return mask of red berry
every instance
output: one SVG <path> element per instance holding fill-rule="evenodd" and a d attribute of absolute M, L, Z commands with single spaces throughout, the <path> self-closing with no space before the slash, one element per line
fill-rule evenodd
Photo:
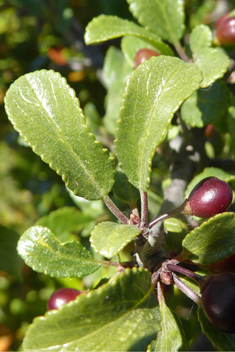
<path fill-rule="evenodd" d="M 73 300 L 79 295 L 81 294 L 81 292 L 75 289 L 69 288 L 60 288 L 53 293 L 49 299 L 47 305 L 48 310 L 57 309 L 61 306 Z"/>
<path fill-rule="evenodd" d="M 202 288 L 201 293 L 201 300 L 204 311 L 207 317 L 215 327 L 227 333 L 235 333 L 235 273 L 223 273 L 225 274 L 215 275 L 211 276 L 205 283 Z"/>
<path fill-rule="evenodd" d="M 213 124 L 208 124 L 205 129 L 205 137 L 209 139 L 211 137 L 212 137 L 215 131 L 215 126 L 214 128 Z"/>
<path fill-rule="evenodd" d="M 235 17 L 227 17 L 224 21 L 223 20 L 219 26 L 218 26 L 215 37 L 215 41 L 220 45 L 222 46 L 231 45 L 235 44 Z"/>
<path fill-rule="evenodd" d="M 232 191 L 230 187 L 226 182 L 219 179 L 215 177 L 209 177 L 200 181 L 194 188 L 191 192 L 186 202 L 185 201 L 184 213 L 204 218 L 210 217 L 223 212 L 227 210 L 230 205 L 232 201 L 233 196 Z"/>
<path fill-rule="evenodd" d="M 228 15 L 229 17 L 229 12 L 226 13 L 217 19 L 215 23 L 214 24 L 214 28 L 217 29 L 222 22 L 226 19 L 227 19 Z"/>
<path fill-rule="evenodd" d="M 153 50 L 149 49 L 140 49 L 136 54 L 134 60 L 134 69 L 135 69 L 146 60 L 150 59 L 153 56 L 159 56 L 159 53 Z"/>

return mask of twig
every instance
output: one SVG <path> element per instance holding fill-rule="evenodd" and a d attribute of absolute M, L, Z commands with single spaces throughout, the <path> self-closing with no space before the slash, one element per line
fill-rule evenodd
<path fill-rule="evenodd" d="M 174 46 L 175 46 L 175 48 L 181 59 L 185 61 L 186 62 L 190 62 L 190 60 L 186 54 L 180 43 L 181 42 L 177 42 Z"/>
<path fill-rule="evenodd" d="M 198 283 L 201 283 L 199 282 L 204 281 L 201 275 L 199 275 L 193 272 L 192 271 L 181 266 L 176 265 L 172 264 L 167 264 L 167 268 L 172 271 L 180 273 L 186 276 L 191 278 Z"/>
<path fill-rule="evenodd" d="M 148 201 L 147 192 L 143 191 L 140 191 L 141 201 L 141 220 L 144 225 L 147 224 L 148 220 Z"/>
<path fill-rule="evenodd" d="M 198 305 L 200 302 L 200 296 L 198 295 L 182 281 L 173 273 L 172 273 L 174 284 L 186 295 L 191 299 Z"/>
<path fill-rule="evenodd" d="M 120 210 L 114 203 L 107 194 L 103 199 L 104 202 L 111 212 L 124 224 L 129 224 L 129 220 Z"/>

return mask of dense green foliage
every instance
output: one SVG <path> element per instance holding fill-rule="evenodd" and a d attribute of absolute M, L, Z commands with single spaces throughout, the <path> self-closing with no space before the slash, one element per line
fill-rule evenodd
<path fill-rule="evenodd" d="M 199 1 L 167 0 L 94 0 L 73 1 L 0 0 L 1 43 L 0 82 L 0 350 L 74 351 L 173 351 L 205 348 L 201 331 L 206 335 L 208 349 L 235 350 L 235 335 L 222 332 L 212 325 L 203 311 L 200 299 L 200 287 L 211 271 L 211 265 L 227 258 L 235 253 L 235 227 L 234 200 L 227 211 L 206 219 L 188 216 L 181 206 L 196 184 L 206 177 L 214 176 L 228 183 L 234 195 L 235 189 L 235 168 L 234 43 L 223 48 L 215 40 L 215 21 L 226 12 L 234 16 L 235 1 L 227 0 L 221 10 L 218 0 Z M 71 287 L 83 292 L 75 299 L 56 310 L 47 312 L 47 302 L 53 291 L 61 287 Z M 134 59 L 139 49 L 149 49 L 160 53 L 134 68 Z"/>

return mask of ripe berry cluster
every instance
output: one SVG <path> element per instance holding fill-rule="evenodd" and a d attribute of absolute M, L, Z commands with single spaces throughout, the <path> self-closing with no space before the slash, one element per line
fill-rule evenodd
<path fill-rule="evenodd" d="M 173 283 L 198 304 L 202 304 L 205 314 L 214 326 L 227 333 L 235 333 L 235 273 L 227 272 L 217 275 L 211 275 L 206 279 L 199 275 L 179 265 L 179 261 L 176 258 L 172 260 L 168 259 L 162 262 L 160 268 L 152 274 L 153 289 L 157 283 L 161 282 L 167 285 Z M 226 182 L 214 177 L 207 177 L 198 183 L 191 192 L 188 198 L 180 207 L 167 214 L 161 216 L 152 222 L 152 226 L 157 222 L 173 215 L 180 214 L 194 215 L 200 217 L 211 217 L 228 209 L 232 201 L 232 190 Z M 81 292 L 75 289 L 61 288 L 53 293 L 48 302 L 48 310 L 57 309 L 61 306 L 75 299 Z M 180 273 L 196 280 L 201 288 L 201 298 L 178 278 L 176 273 Z M 218 272 L 220 266 L 228 270 L 232 262 L 234 267 L 235 254 L 225 260 L 217 263 L 216 271 Z M 149 226 L 151 229 L 151 222 Z"/>
<path fill-rule="evenodd" d="M 234 271 L 235 265 L 235 255 L 224 260 L 214 264 L 215 268 L 220 274 L 207 277 L 203 277 L 179 265 L 176 259 L 166 260 L 157 271 L 153 273 L 152 278 L 154 288 L 159 280 L 167 285 L 172 282 L 184 293 L 198 304 L 201 304 L 207 317 L 214 326 L 227 333 L 235 333 L 235 273 L 222 271 Z M 207 177 L 198 183 L 191 192 L 188 198 L 180 207 L 167 214 L 162 215 L 153 222 L 154 224 L 160 220 L 164 219 L 173 215 L 180 214 L 193 215 L 204 218 L 210 217 L 227 210 L 231 203 L 233 197 L 232 190 L 226 182 L 214 177 Z M 176 273 L 180 273 L 189 277 L 196 281 L 199 285 L 201 289 L 201 298 L 178 278 Z M 210 269 L 213 273 L 213 264 Z"/>

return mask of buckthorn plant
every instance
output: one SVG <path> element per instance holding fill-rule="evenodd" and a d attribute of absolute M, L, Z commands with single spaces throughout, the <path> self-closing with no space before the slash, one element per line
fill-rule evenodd
<path fill-rule="evenodd" d="M 70 55 L 65 55 L 61 43 L 52 44 L 55 55 L 63 55 L 63 60 L 56 56 L 48 56 L 54 63 L 46 66 L 42 64 L 34 70 L 36 60 L 27 74 L 22 74 L 10 84 L 4 99 L 6 115 L 17 133 L 19 148 L 33 151 L 46 165 L 38 177 L 44 179 L 48 173 L 62 184 L 66 203 L 60 199 L 52 203 L 54 188 L 49 191 L 37 208 L 41 215 L 18 235 L 6 229 L 2 233 L 12 236 L 11 249 L 18 261 L 2 268 L 24 281 L 29 281 L 27 270 L 46 282 L 45 289 L 38 295 L 48 299 L 47 307 L 33 316 L 23 338 L 21 351 L 170 351 L 204 349 L 205 338 L 209 349 L 235 350 L 235 280 L 234 267 L 235 245 L 235 220 L 233 195 L 235 187 L 235 124 L 234 87 L 230 77 L 234 70 L 233 29 L 234 13 L 229 1 L 224 13 L 218 14 L 216 0 L 214 8 L 198 4 L 197 11 L 189 2 L 161 0 L 125 0 L 119 17 L 110 3 L 111 14 L 103 14 L 93 18 L 86 26 L 84 36 L 78 46 L 74 30 L 80 32 L 75 9 L 64 8 L 55 27 L 60 25 L 63 41 L 74 40 Z M 71 55 L 78 49 L 83 51 L 84 59 Z M 34 292 L 26 294 L 28 301 L 38 294 Z M 9 243 L 3 241 L 4 251 L 9 251 Z M 41 52 L 51 42 L 52 38 L 41 47 Z M 25 274 L 20 272 L 23 259 Z M 99 98 L 105 90 L 105 99 Z M 104 8 L 96 13 L 105 13 Z"/>

